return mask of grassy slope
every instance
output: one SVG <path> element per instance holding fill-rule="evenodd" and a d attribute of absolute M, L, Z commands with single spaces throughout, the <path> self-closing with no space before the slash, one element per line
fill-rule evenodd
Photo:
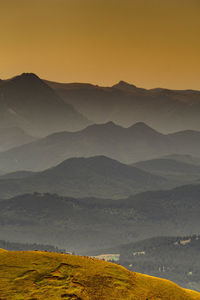
<path fill-rule="evenodd" d="M 99 261 L 94 259 L 83 257 L 60 254 L 41 252 L 9 252 L 0 250 L 0 291 L 1 299 L 11 300 L 38 299 L 72 299 L 89 299 L 93 300 L 106 299 L 118 300 L 122 299 L 145 300 L 161 299 L 172 300 L 179 300 L 200 299 L 200 294 L 192 291 L 187 291 L 168 281 L 130 272 L 122 267 L 111 263 Z"/>

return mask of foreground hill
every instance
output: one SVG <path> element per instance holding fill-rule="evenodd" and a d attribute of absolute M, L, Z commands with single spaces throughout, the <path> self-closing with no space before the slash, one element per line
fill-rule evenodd
<path fill-rule="evenodd" d="M 64 102 L 56 92 L 40 79 L 37 75 L 29 73 L 23 73 L 22 75 L 6 80 L 2 80 L 0 84 L 0 128 L 15 127 L 19 127 L 30 133 L 34 136 L 43 136 L 57 131 L 66 130 L 77 130 L 83 128 L 89 124 L 88 120 L 75 110 L 71 105 Z"/>
<path fill-rule="evenodd" d="M 14 242 L 50 244 L 78 253 L 85 253 L 94 249 L 104 249 L 131 242 L 157 236 L 171 236 L 169 235 L 180 236 L 190 235 L 195 232 L 199 232 L 200 222 L 200 208 L 199 204 L 200 194 L 200 185 L 196 186 L 185 186 L 167 191 L 146 192 L 132 196 L 127 199 L 117 200 L 94 198 L 75 199 L 70 197 L 61 197 L 56 195 L 46 194 L 41 194 L 25 195 L 6 200 L 0 201 L 0 239 L 9 240 Z"/>
<path fill-rule="evenodd" d="M 0 284 L 0 294 L 2 299 L 45 299 L 92 300 L 107 299 L 117 300 L 122 299 L 126 300 L 130 299 L 139 300 L 152 300 L 156 299 L 171 300 L 196 300 L 200 299 L 200 294 L 193 291 L 183 289 L 171 282 L 165 280 L 130 272 L 124 268 L 111 263 L 101 261 L 89 258 L 63 254 L 48 253 L 40 252 L 14 252 L 0 251 L 0 275 L 1 279 Z"/>
<path fill-rule="evenodd" d="M 42 172 L 34 173 L 21 171 L 5 175 L 0 177 L 0 199 L 22 194 L 36 192 L 43 192 L 56 193 L 63 196 L 84 197 L 91 197 L 112 198 L 119 199 L 141 191 L 150 190 L 161 189 L 173 186 L 173 183 L 163 178 L 131 166 L 129 166 L 103 156 L 96 156 L 98 157 L 84 158 L 74 158 L 66 160 L 54 168 L 48 169 Z"/>
<path fill-rule="evenodd" d="M 0 154 L 0 161 L 1 169 L 6 172 L 11 172 L 19 170 L 26 170 L 39 171 L 56 165 L 66 159 L 73 157 L 86 157 L 102 155 L 118 160 L 125 163 L 132 163 L 143 160 L 152 159 L 162 156 L 175 153 L 180 154 L 189 154 L 194 156 L 198 156 L 200 152 L 200 132 L 194 131 L 187 131 L 166 135 L 160 133 L 143 123 L 137 123 L 128 128 L 121 127 L 111 122 L 104 124 L 92 125 L 80 131 L 74 132 L 61 132 L 53 134 L 29 144 L 9 150 Z"/>
<path fill-rule="evenodd" d="M 170 132 L 188 129 L 200 130 L 199 113 L 200 115 L 200 91 L 186 90 L 182 90 L 156 89 L 148 90 L 136 87 L 136 86 L 123 81 L 121 81 L 111 87 L 102 87 L 89 84 L 74 83 L 68 84 L 63 84 L 52 82 L 47 82 L 67 103 L 71 103 L 75 108 L 96 123 L 102 123 L 111 120 L 126 127 L 136 122 L 141 121 L 147 123 L 151 126 L 159 129 L 164 132 Z"/>
<path fill-rule="evenodd" d="M 200 235 L 191 235 L 193 236 L 177 237 L 157 237 L 114 247 L 114 248 L 101 250 L 93 254 L 97 255 L 108 253 L 114 253 L 120 255 L 119 260 L 120 264 L 129 269 L 138 272 L 171 280 L 182 286 L 200 291 Z"/>

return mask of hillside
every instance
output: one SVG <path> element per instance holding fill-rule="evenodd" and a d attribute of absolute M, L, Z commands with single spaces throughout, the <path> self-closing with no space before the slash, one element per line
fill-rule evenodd
<path fill-rule="evenodd" d="M 188 154 L 198 157 L 200 150 L 200 132 L 194 131 L 182 132 L 166 135 L 160 133 L 145 124 L 140 122 L 135 124 L 128 128 L 124 128 L 111 122 L 105 124 L 91 125 L 81 131 L 73 132 L 61 132 L 53 134 L 29 144 L 0 153 L 0 163 L 2 171 L 7 172 L 11 172 L 19 170 L 24 170 L 39 171 L 56 165 L 66 159 L 73 157 L 86 157 L 102 155 L 118 160 L 124 163 L 132 163 L 144 160 L 152 159 L 171 154 Z"/>
<path fill-rule="evenodd" d="M 97 198 L 81 198 L 75 199 L 71 197 L 62 197 L 55 195 L 47 194 L 41 194 L 23 195 L 2 201 L 0 201 L 0 239 L 13 241 L 14 242 L 48 244 L 53 245 L 78 253 L 86 253 L 91 250 L 111 248 L 117 245 L 145 239 L 157 236 L 184 236 L 199 232 L 200 221 L 199 217 L 200 213 L 199 201 L 200 195 L 200 185 L 191 186 L 182 187 L 167 191 L 146 192 L 120 200 L 113 200 Z"/>
<path fill-rule="evenodd" d="M 200 235 L 193 235 L 192 236 L 176 237 L 156 237 L 137 242 L 117 246 L 113 248 L 100 250 L 93 253 L 95 255 L 105 253 L 111 253 L 120 254 L 119 263 L 130 270 L 134 270 L 134 271 L 171 280 L 182 286 L 200 291 Z"/>
<path fill-rule="evenodd" d="M 183 289 L 173 283 L 168 281 L 131 272 L 120 266 L 113 264 L 89 258 L 70 255 L 40 252 L 14 252 L 0 251 L 0 275 L 1 279 L 0 284 L 0 293 L 2 298 L 7 300 L 16 299 L 73 299 L 91 300 L 108 299 L 117 300 L 122 299 L 147 300 L 159 299 L 168 300 L 196 300 L 200 299 L 200 294 L 192 291 Z"/>
<path fill-rule="evenodd" d="M 7 80 L 1 81 L 0 88 L 0 106 L 1 110 L 0 115 L 0 128 L 18 127 L 21 128 L 33 136 L 43 136 L 55 132 L 63 130 L 77 130 L 83 128 L 89 124 L 89 121 L 74 109 L 71 104 L 64 103 L 64 102 L 57 93 L 44 82 L 36 75 L 31 73 L 25 73 Z"/>
<path fill-rule="evenodd" d="M 46 81 L 46 83 L 54 89 L 62 98 L 65 102 L 70 103 L 79 111 L 95 123 L 103 123 L 111 120 L 123 126 L 127 127 L 136 122 L 144 122 L 155 128 L 159 129 L 163 132 L 170 132 L 183 130 L 187 129 L 200 130 L 199 114 L 200 110 L 200 91 L 184 90 L 154 89 L 148 90 L 143 88 L 139 88 L 132 84 L 122 81 L 110 87 L 103 87 L 90 84 L 72 83 L 64 84 Z"/>
<path fill-rule="evenodd" d="M 21 171 L 5 175 L 0 177 L 0 199 L 22 194 L 36 192 L 56 193 L 60 195 L 76 197 L 88 197 L 113 198 L 117 199 L 125 197 L 135 193 L 147 190 L 163 189 L 169 187 L 174 186 L 172 182 L 155 175 L 155 176 L 147 172 L 134 167 L 129 166 L 103 156 L 96 156 L 98 157 L 84 158 L 72 158 L 63 162 L 57 166 L 39 173 L 23 172 Z"/>

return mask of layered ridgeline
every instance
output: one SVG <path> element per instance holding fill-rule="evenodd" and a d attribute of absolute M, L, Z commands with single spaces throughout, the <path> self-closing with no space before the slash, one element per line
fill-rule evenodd
<path fill-rule="evenodd" d="M 158 128 L 164 132 L 170 132 L 188 129 L 200 130 L 200 123 L 199 119 L 200 109 L 200 91 L 187 90 L 183 91 L 179 90 L 157 89 L 148 90 L 140 88 L 122 81 L 111 87 L 101 87 L 89 84 L 71 83 L 73 84 L 63 84 L 51 82 L 47 82 L 67 103 L 71 103 L 75 108 L 96 123 L 103 123 L 111 120 L 126 127 L 136 122 L 142 121 L 153 127 Z"/>
<path fill-rule="evenodd" d="M 120 161 L 126 163 L 133 163 L 138 161 L 156 158 L 165 155 L 174 154 L 188 154 L 199 157 L 200 149 L 200 132 L 196 131 L 185 131 L 167 135 L 162 134 L 143 123 L 137 123 L 128 128 L 121 127 L 109 121 L 108 123 L 99 125 L 92 125 L 78 132 L 62 132 L 53 134 L 29 144 L 9 150 L 0 154 L 0 161 L 1 171 L 10 172 L 18 170 L 42 170 L 55 165 L 68 158 L 75 157 L 87 157 L 99 155 L 103 155 Z"/>
<path fill-rule="evenodd" d="M 17 195 L 36 192 L 49 193 L 56 193 L 63 196 L 84 197 L 95 197 L 119 199 L 142 191 L 168 188 L 174 186 L 174 182 L 149 173 L 132 166 L 126 165 L 119 162 L 103 156 L 96 156 L 98 157 L 84 158 L 71 158 L 54 167 L 41 172 L 26 172 L 20 171 L 0 176 L 0 199 L 7 198 Z"/>
<path fill-rule="evenodd" d="M 178 184 L 176 185 L 192 182 L 199 182 L 200 178 L 200 164 L 199 166 L 200 159 L 187 155 L 170 155 L 165 157 L 149 160 L 143 161 L 133 164 L 133 166 L 145 171 L 153 174 L 167 179 L 168 180 L 172 180 Z"/>
<path fill-rule="evenodd" d="M 184 236 L 199 232 L 200 222 L 199 216 L 200 212 L 199 200 L 200 198 L 200 185 L 182 187 L 167 191 L 146 192 L 121 200 L 114 200 L 95 198 L 76 199 L 69 197 L 61 197 L 56 195 L 46 194 L 37 194 L 20 196 L 10 199 L 4 200 L 0 202 L 0 227 L 1 225 L 0 239 L 26 243 L 35 243 L 55 245 L 68 251 L 75 251 L 75 253 L 85 253 L 94 249 L 106 249 L 114 246 L 157 236 L 169 236 L 173 234 L 175 236 Z"/>
<path fill-rule="evenodd" d="M 130 270 L 133 270 L 140 273 L 144 273 L 150 275 L 160 277 L 174 281 L 182 286 L 200 291 L 200 235 L 191 235 L 193 236 L 175 237 L 158 237 L 147 239 L 142 241 L 119 245 L 109 249 L 103 249 L 95 252 L 91 252 L 92 255 L 96 255 L 100 258 L 104 256 L 109 259 L 115 258 L 119 258 L 119 263 Z"/>
<path fill-rule="evenodd" d="M 19 127 L 31 134 L 35 136 L 43 136 L 57 131 L 66 130 L 77 130 L 84 127 L 89 124 L 89 121 L 79 113 L 69 104 L 65 103 L 57 93 L 49 86 L 37 76 L 35 74 L 26 73 L 7 80 L 0 80 L 0 128 Z"/>
<path fill-rule="evenodd" d="M 131 272 L 120 266 L 111 263 L 89 258 L 63 254 L 36 252 L 8 252 L 0 249 L 0 275 L 1 279 L 0 284 L 0 294 L 2 299 L 53 299 L 84 300 L 89 299 L 93 300 L 106 299 L 121 300 L 119 299 L 150 300 L 158 299 L 169 300 L 196 300 L 200 299 L 200 294 L 190 290 L 185 290 L 173 283 L 169 281 Z"/>

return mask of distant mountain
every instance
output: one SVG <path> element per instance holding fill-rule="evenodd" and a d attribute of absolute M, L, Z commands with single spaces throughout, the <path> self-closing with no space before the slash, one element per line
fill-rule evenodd
<path fill-rule="evenodd" d="M 2 279 L 0 282 L 0 292 L 2 299 L 38 299 L 43 300 L 50 299 L 87 300 L 91 299 L 96 300 L 102 299 L 113 300 L 126 300 L 130 299 L 141 300 L 155 299 L 164 300 L 200 300 L 200 294 L 194 291 L 186 290 L 171 282 L 163 279 L 155 278 L 129 271 L 118 265 L 86 257 L 54 253 L 29 251 L 30 252 L 10 252 L 0 248 L 0 276 Z"/>
<path fill-rule="evenodd" d="M 82 128 L 89 124 L 89 121 L 74 109 L 71 104 L 66 104 L 55 91 L 36 75 L 31 73 L 23 73 L 22 75 L 6 80 L 1 81 L 0 88 L 0 128 L 19 127 L 34 136 L 43 136 L 53 132 L 64 130 L 77 130 Z"/>
<path fill-rule="evenodd" d="M 163 158 L 155 159 L 151 160 L 143 161 L 133 164 L 133 166 L 159 176 L 166 177 L 164 178 L 173 180 L 172 179 L 178 183 L 176 184 L 184 184 L 194 182 L 198 180 L 200 180 L 200 165 L 195 165 L 191 163 L 186 163 L 187 160 L 192 162 L 199 161 L 196 159 L 191 160 L 191 157 L 186 160 L 186 156 L 170 156 L 170 155 Z M 181 160 L 182 157 L 182 162 Z"/>
<path fill-rule="evenodd" d="M 144 123 L 140 122 L 135 124 L 130 127 L 125 128 L 110 122 L 105 124 L 91 125 L 84 129 L 76 132 L 61 132 L 53 134 L 26 145 L 9 150 L 0 154 L 0 162 L 1 170 L 5 172 L 11 172 L 21 170 L 39 171 L 54 166 L 71 157 L 88 157 L 102 155 L 118 160 L 124 163 L 133 163 L 139 161 L 151 159 L 175 153 L 180 154 L 189 154 L 194 156 L 198 156 L 200 152 L 200 132 L 196 131 L 191 131 L 175 133 L 167 135 L 161 134 Z"/>
<path fill-rule="evenodd" d="M 11 199 L 0 201 L 0 239 L 5 240 L 11 240 L 14 242 L 50 244 L 82 254 L 88 253 L 92 250 L 112 248 L 118 245 L 146 239 L 151 237 L 162 236 L 187 236 L 199 231 L 200 223 L 200 208 L 199 204 L 200 194 L 200 185 L 194 186 L 190 185 L 167 191 L 162 191 L 146 192 L 132 196 L 127 199 L 117 200 L 102 199 L 93 197 L 81 199 L 76 199 L 69 197 L 61 197 L 56 195 L 44 194 L 21 195 Z"/>
<path fill-rule="evenodd" d="M 195 157 L 191 155 L 187 154 L 169 154 L 171 155 L 164 156 L 161 158 L 167 159 L 171 159 L 182 162 L 194 165 L 200 165 L 200 157 Z"/>
<path fill-rule="evenodd" d="M 3 179 L 20 179 L 29 177 L 34 175 L 35 173 L 36 172 L 26 171 L 15 171 L 17 172 L 8 173 L 0 175 L 0 180 Z"/>
<path fill-rule="evenodd" d="M 25 131 L 21 129 L 16 127 L 13 127 L 9 128 L 0 128 L 0 152 L 3 151 L 5 151 L 11 148 L 12 148 L 25 144 L 32 142 L 36 140 L 37 139 L 33 137 L 24 132 Z"/>
<path fill-rule="evenodd" d="M 157 237 L 134 243 L 131 243 L 96 252 L 96 254 L 105 253 L 113 253 L 120 254 L 119 263 L 130 270 L 171 280 L 186 288 L 200 290 L 200 235 L 191 235 L 193 236 L 177 237 Z"/>
<path fill-rule="evenodd" d="M 46 83 L 54 89 L 62 98 L 65 102 L 71 104 L 80 112 L 96 123 L 103 123 L 111 120 L 123 126 L 127 127 L 136 122 L 144 122 L 155 128 L 159 129 L 163 132 L 167 132 L 181 131 L 187 129 L 200 130 L 200 123 L 199 119 L 200 111 L 200 91 L 188 90 L 170 90 L 161 88 L 148 90 L 136 87 L 136 86 L 123 81 L 121 81 L 111 87 L 102 87 L 90 84 L 74 83 L 64 84 L 46 81 Z"/>
<path fill-rule="evenodd" d="M 79 197 L 91 197 L 112 198 L 119 199 L 141 191 L 150 190 L 161 189 L 173 186 L 173 184 L 159 176 L 155 176 L 139 169 L 121 163 L 103 156 L 97 156 L 99 157 L 85 158 L 73 158 L 65 161 L 53 168 L 38 173 L 21 171 L 0 176 L 0 198 L 9 198 L 9 197 L 26 193 L 39 192 L 43 192 L 56 193 L 60 195 Z"/>

